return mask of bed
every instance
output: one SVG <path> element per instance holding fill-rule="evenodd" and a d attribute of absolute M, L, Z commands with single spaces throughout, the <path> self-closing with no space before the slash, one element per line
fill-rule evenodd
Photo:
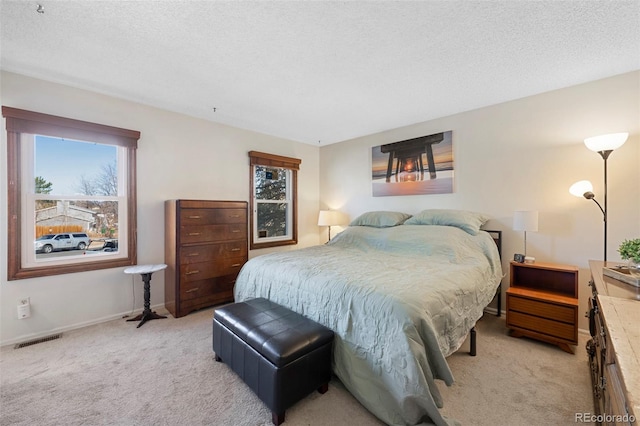
<path fill-rule="evenodd" d="M 289 308 L 332 329 L 335 333 L 333 371 L 351 393 L 370 411 L 387 424 L 453 424 L 453 420 L 444 418 L 438 410 L 444 403 L 434 380 L 438 379 L 450 386 L 454 380 L 445 358 L 457 350 L 494 296 L 503 276 L 498 249 L 492 237 L 479 228 L 487 219 L 480 215 L 470 222 L 468 211 L 456 220 L 450 220 L 452 212 L 430 211 L 413 217 L 395 212 L 369 212 L 355 220 L 351 225 L 324 245 L 258 256 L 246 263 L 238 276 L 234 290 L 236 302 L 258 297 L 264 297 Z M 403 216 L 387 217 L 392 213 Z"/>

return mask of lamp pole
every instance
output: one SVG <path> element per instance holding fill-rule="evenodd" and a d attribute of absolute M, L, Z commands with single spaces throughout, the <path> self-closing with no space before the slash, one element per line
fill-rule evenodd
<path fill-rule="evenodd" d="M 604 222 L 604 261 L 607 262 L 607 160 L 609 156 L 613 150 L 603 150 L 598 152 L 602 157 L 604 161 L 604 208 L 603 212 Z"/>

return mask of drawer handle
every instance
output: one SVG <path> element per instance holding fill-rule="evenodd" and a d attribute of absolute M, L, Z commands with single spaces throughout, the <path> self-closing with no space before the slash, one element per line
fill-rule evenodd
<path fill-rule="evenodd" d="M 201 255 L 198 253 L 191 253 L 186 256 L 191 257 L 196 257 Z"/>
<path fill-rule="evenodd" d="M 230 217 L 235 218 L 237 218 L 241 216 L 237 214 L 235 215 L 230 215 Z"/>
<path fill-rule="evenodd" d="M 198 215 L 192 215 L 194 216 L 189 216 L 190 219 L 198 219 L 202 217 Z"/>
<path fill-rule="evenodd" d="M 240 251 L 240 248 L 232 248 L 231 250 L 232 252 L 239 251 Z"/>
<path fill-rule="evenodd" d="M 231 267 L 237 267 L 241 266 L 241 263 L 235 263 L 237 264 L 232 264 Z"/>
<path fill-rule="evenodd" d="M 186 272 L 186 275 L 190 275 L 199 273 L 200 271 L 198 270 L 194 270 L 196 271 L 192 271 Z"/>
<path fill-rule="evenodd" d="M 199 232 L 193 232 L 188 234 L 190 236 L 196 236 L 202 234 Z"/>
<path fill-rule="evenodd" d="M 199 290 L 199 288 L 194 288 L 189 290 L 188 290 L 184 293 L 189 293 L 194 292 Z"/>
<path fill-rule="evenodd" d="M 236 229 L 232 230 L 232 233 L 237 233 L 241 231 L 239 230 Z"/>

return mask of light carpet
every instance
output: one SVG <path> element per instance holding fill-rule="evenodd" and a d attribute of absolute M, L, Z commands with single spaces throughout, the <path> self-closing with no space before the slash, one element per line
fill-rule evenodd
<path fill-rule="evenodd" d="M 116 320 L 65 333 L 62 338 L 18 349 L 8 346 L 0 348 L 0 425 L 241 425 L 272 425 L 270 412 L 242 381 L 225 364 L 215 362 L 212 350 L 212 309 L 205 309 L 178 319 L 171 318 L 150 321 L 137 330 L 136 323 Z M 444 401 L 443 414 L 465 425 L 565 425 L 575 423 L 575 413 L 593 412 L 588 364 L 584 347 L 587 337 L 582 334 L 575 355 L 568 354 L 554 346 L 524 338 L 520 339 L 509 337 L 503 319 L 487 314 L 478 323 L 478 357 L 469 357 L 467 343 L 448 359 L 457 382 L 451 388 L 439 382 Z M 382 424 L 354 399 L 335 377 L 325 395 L 314 393 L 287 410 L 285 425 L 378 425 Z"/>

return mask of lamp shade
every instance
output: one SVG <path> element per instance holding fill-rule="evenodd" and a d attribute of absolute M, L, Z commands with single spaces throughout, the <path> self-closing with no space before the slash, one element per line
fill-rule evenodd
<path fill-rule="evenodd" d="M 586 180 L 582 180 L 575 183 L 569 188 L 569 192 L 573 195 L 577 197 L 583 197 L 585 193 L 593 192 L 593 187 L 590 181 Z"/>
<path fill-rule="evenodd" d="M 517 231 L 527 231 L 538 232 L 538 211 L 515 211 L 513 225 L 513 229 Z"/>
<path fill-rule="evenodd" d="M 591 150 L 597 152 L 612 150 L 614 150 L 620 147 L 624 144 L 628 137 L 628 133 L 619 133 L 607 134 L 588 138 L 584 140 L 586 147 Z"/>
<path fill-rule="evenodd" d="M 319 213 L 318 222 L 318 226 L 337 226 L 345 224 L 345 216 L 340 212 L 336 210 L 321 210 Z"/>

